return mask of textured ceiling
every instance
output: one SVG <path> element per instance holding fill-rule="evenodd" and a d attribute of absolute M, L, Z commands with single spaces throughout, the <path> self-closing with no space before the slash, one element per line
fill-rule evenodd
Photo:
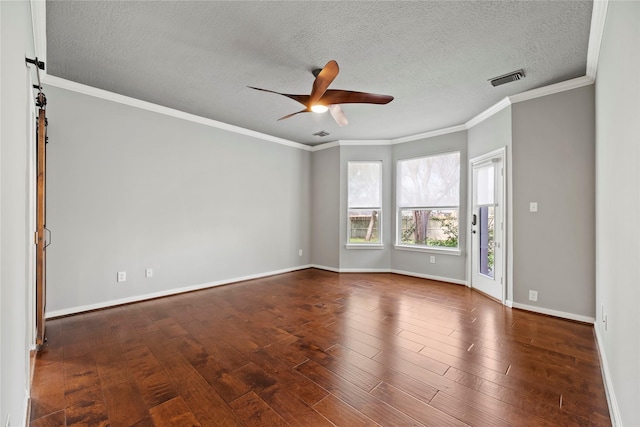
<path fill-rule="evenodd" d="M 156 2 L 134 1 L 123 2 L 111 1 L 47 1 L 47 68 L 48 74 L 285 139 L 312 145 L 340 139 L 392 139 L 462 124 L 506 96 L 585 75 L 592 1 L 274 1 Z M 350 124 L 340 129 L 329 114 L 301 114 L 287 120 L 277 121 L 279 117 L 302 109 L 300 104 L 283 96 L 248 89 L 247 84 L 286 93 L 309 94 L 314 77 L 310 72 L 332 59 L 338 62 L 341 72 L 330 87 L 392 95 L 396 98 L 389 105 L 342 105 Z M 494 89 L 486 80 L 522 68 L 527 78 Z M 320 138 L 311 135 L 323 129 L 331 135 Z"/>

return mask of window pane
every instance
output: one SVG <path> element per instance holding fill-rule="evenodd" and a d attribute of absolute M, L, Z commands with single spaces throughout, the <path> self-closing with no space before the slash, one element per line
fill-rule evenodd
<path fill-rule="evenodd" d="M 477 199 L 476 203 L 479 205 L 485 205 L 494 204 L 494 195 L 495 191 L 494 182 L 494 165 L 493 164 L 482 167 L 477 170 Z"/>
<path fill-rule="evenodd" d="M 381 210 L 350 209 L 348 213 L 349 222 L 348 231 L 348 243 L 380 243 L 380 224 Z"/>
<path fill-rule="evenodd" d="M 479 254 L 480 258 L 479 263 L 479 272 L 484 275 L 494 278 L 494 251 L 495 245 L 494 212 L 495 208 L 492 206 L 479 207 L 479 241 L 480 239 Z"/>
<path fill-rule="evenodd" d="M 348 206 L 351 208 L 364 208 L 381 207 L 381 162 L 348 162 Z"/>
<path fill-rule="evenodd" d="M 428 210 L 405 209 L 400 211 L 401 231 L 400 244 L 420 245 L 432 247 L 458 247 L 458 210 L 438 210 L 434 209 Z"/>
<path fill-rule="evenodd" d="M 459 206 L 460 157 L 459 152 L 414 159 L 402 160 L 398 162 L 398 197 L 397 201 L 399 207 L 416 207 L 423 206 L 436 207 Z"/>

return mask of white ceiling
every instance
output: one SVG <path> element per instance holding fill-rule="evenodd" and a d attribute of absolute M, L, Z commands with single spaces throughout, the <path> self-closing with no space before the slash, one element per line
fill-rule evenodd
<path fill-rule="evenodd" d="M 311 145 L 337 140 L 393 139 L 462 124 L 506 96 L 585 75 L 593 1 L 202 1 L 120 2 L 110 1 L 46 1 L 47 72 L 51 75 L 285 139 Z M 314 78 L 310 71 L 323 66 L 332 58 L 339 63 L 340 73 L 330 88 L 380 93 L 396 97 L 389 105 L 343 104 L 350 125 L 339 128 L 329 114 L 301 114 L 282 122 L 276 119 L 303 108 L 297 102 L 278 95 L 250 90 L 248 85 L 295 94 L 309 94 Z M 522 68 L 527 78 L 495 88 L 486 80 Z M 331 135 L 320 138 L 311 135 L 323 129 Z"/>

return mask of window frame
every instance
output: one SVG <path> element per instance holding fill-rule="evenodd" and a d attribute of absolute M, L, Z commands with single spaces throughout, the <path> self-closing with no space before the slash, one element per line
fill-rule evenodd
<path fill-rule="evenodd" d="M 461 255 L 461 243 L 460 241 L 461 235 L 458 230 L 458 241 L 456 247 L 438 246 L 433 246 L 422 244 L 411 244 L 402 242 L 402 211 L 414 211 L 418 210 L 441 211 L 457 211 L 458 229 L 460 229 L 461 193 L 462 174 L 461 163 L 462 154 L 460 150 L 453 150 L 443 152 L 433 153 L 425 155 L 399 159 L 396 160 L 395 213 L 396 217 L 395 232 L 396 234 L 394 248 L 400 250 L 458 255 Z M 407 205 L 401 206 L 399 202 L 401 196 L 401 192 L 400 188 L 402 183 L 400 179 L 401 163 L 403 162 L 422 159 L 426 159 L 434 157 L 450 155 L 451 154 L 458 154 L 458 204 L 454 206 Z"/>
<path fill-rule="evenodd" d="M 347 175 L 346 183 L 347 188 L 346 195 L 347 199 L 346 204 L 346 242 L 345 247 L 348 249 L 384 249 L 383 236 L 383 164 L 383 160 L 347 160 Z M 379 166 L 379 206 L 368 206 L 364 207 L 360 206 L 356 207 L 351 206 L 349 202 L 349 184 L 350 180 L 349 169 L 349 164 L 359 163 L 378 164 Z M 378 242 L 351 242 L 351 237 L 350 232 L 351 228 L 350 211 L 353 210 L 363 210 L 378 211 L 378 216 L 377 220 L 378 228 Z"/>

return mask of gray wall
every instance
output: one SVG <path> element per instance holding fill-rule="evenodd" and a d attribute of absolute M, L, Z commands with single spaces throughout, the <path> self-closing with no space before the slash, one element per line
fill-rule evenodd
<path fill-rule="evenodd" d="M 506 218 L 504 222 L 506 229 L 506 234 L 505 238 L 506 244 L 505 252 L 506 256 L 506 301 L 513 301 L 513 206 L 512 173 L 512 128 L 511 105 L 502 110 L 468 130 L 468 155 L 471 159 L 502 148 L 506 148 L 504 171 L 506 194 Z M 466 194 L 467 201 L 471 203 L 471 194 Z"/>
<path fill-rule="evenodd" d="M 497 113 L 476 125 L 468 130 L 468 157 L 471 159 L 507 146 L 507 154 L 511 153 L 512 137 L 512 129 L 511 106 L 508 106 Z"/>
<path fill-rule="evenodd" d="M 467 131 L 453 133 L 415 141 L 394 145 L 392 152 L 393 171 L 394 175 L 397 160 L 455 151 L 460 151 L 460 211 L 459 240 L 461 255 L 457 255 L 401 250 L 394 249 L 391 254 L 391 265 L 394 270 L 407 272 L 434 277 L 444 278 L 462 282 L 466 281 L 466 260 L 467 214 L 467 166 L 468 161 L 467 152 Z M 392 180 L 393 195 L 391 199 L 395 201 L 395 174 Z M 430 264 L 428 258 L 432 255 L 436 255 L 436 264 Z M 395 210 L 392 214 L 392 225 L 396 220 Z"/>
<path fill-rule="evenodd" d="M 47 312 L 72 311 L 90 306 L 281 270 L 309 264 L 310 152 L 206 126 L 54 87 L 47 87 L 49 102 L 48 227 L 53 231 L 53 243 L 49 248 Z M 116 283 L 117 271 L 127 271 L 127 282 Z M 149 279 L 144 278 L 145 267 L 153 267 L 154 275 Z"/>
<path fill-rule="evenodd" d="M 9 418 L 11 427 L 23 424 L 26 411 L 25 404 L 29 389 L 29 352 L 32 340 L 32 319 L 28 253 L 32 248 L 33 228 L 29 222 L 27 189 L 28 185 L 27 173 L 29 162 L 28 154 L 30 125 L 29 101 L 33 96 L 28 81 L 29 70 L 25 65 L 25 56 L 34 58 L 29 2 L 2 2 L 0 4 L 0 104 L 0 313 L 0 422 L 3 427 Z"/>
<path fill-rule="evenodd" d="M 596 142 L 597 164 L 596 204 L 597 234 L 596 326 L 603 358 L 607 363 L 613 393 L 617 402 L 616 409 L 624 426 L 640 426 L 640 229 L 638 225 L 640 216 L 640 2 L 626 2 L 610 1 L 609 4 L 599 60 L 596 84 Z M 607 327 L 602 320 L 602 309 L 607 315 Z"/>
<path fill-rule="evenodd" d="M 513 190 L 513 280 L 514 302 L 590 317 L 595 317 L 595 191 L 594 87 L 590 85 L 584 87 L 518 103 L 512 106 L 512 124 L 513 146 L 512 160 Z M 528 301 L 528 290 L 538 290 L 538 302 Z M 529 212 L 529 202 L 538 202 L 538 213 Z"/>
<path fill-rule="evenodd" d="M 340 266 L 340 252 L 339 231 L 340 209 L 340 147 L 335 147 L 321 150 L 312 153 L 312 168 L 311 233 L 311 259 L 313 264 L 319 266 L 337 270 Z"/>
<path fill-rule="evenodd" d="M 391 220 L 393 207 L 391 182 L 395 167 L 391 160 L 392 146 L 357 146 L 340 146 L 340 221 L 339 226 L 340 270 L 347 269 L 386 270 L 390 270 L 390 256 L 392 249 L 394 230 Z M 357 160 L 382 161 L 382 237 L 383 249 L 347 249 L 347 197 L 348 175 L 347 166 L 348 162 Z"/>

